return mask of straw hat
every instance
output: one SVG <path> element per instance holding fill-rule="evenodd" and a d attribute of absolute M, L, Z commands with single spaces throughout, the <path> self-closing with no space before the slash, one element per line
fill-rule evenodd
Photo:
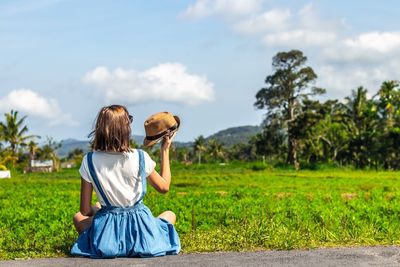
<path fill-rule="evenodd" d="M 157 143 L 161 139 L 166 135 L 174 132 L 178 130 L 180 125 L 180 120 L 178 116 L 174 116 L 171 112 L 160 112 L 150 116 L 144 123 L 145 133 L 146 131 L 146 136 L 143 143 L 145 147 L 150 147 Z"/>

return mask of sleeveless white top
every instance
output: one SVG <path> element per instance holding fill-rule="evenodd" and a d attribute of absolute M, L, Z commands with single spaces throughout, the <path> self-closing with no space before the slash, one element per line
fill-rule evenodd
<path fill-rule="evenodd" d="M 143 191 L 142 184 L 142 179 L 139 175 L 139 156 L 137 150 L 133 150 L 133 152 L 117 153 L 119 152 L 109 152 L 97 151 L 93 152 L 93 160 L 94 170 L 96 173 L 100 184 L 108 200 L 112 206 L 123 207 L 133 206 L 139 199 Z M 85 155 L 79 170 L 81 177 L 86 181 L 93 184 L 93 181 L 89 171 L 87 155 Z M 156 164 L 144 150 L 145 169 L 146 177 L 148 177 L 153 171 L 156 165 Z M 105 201 L 101 197 L 96 186 L 93 186 L 96 192 L 97 197 L 101 205 L 105 205 Z"/>

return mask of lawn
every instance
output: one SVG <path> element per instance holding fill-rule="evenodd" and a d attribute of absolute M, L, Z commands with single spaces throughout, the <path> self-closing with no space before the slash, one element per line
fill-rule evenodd
<path fill-rule="evenodd" d="M 214 251 L 246 251 L 272 249 L 310 248 L 332 246 L 377 245 L 400 244 L 400 195 L 397 191 L 400 185 L 399 172 L 387 172 L 342 170 L 298 171 L 265 169 L 253 164 L 232 164 L 222 165 L 213 165 L 173 166 L 173 180 L 170 192 L 165 195 L 159 194 L 150 188 L 144 202 L 156 215 L 167 209 L 172 210 L 178 215 L 176 227 L 181 239 L 183 252 Z M 71 218 L 79 207 L 79 196 L 80 178 L 76 168 L 55 173 L 33 174 L 24 174 L 13 171 L 13 178 L 0 180 L 0 259 L 35 257 L 64 256 L 68 255 L 70 247 L 77 237 Z"/>

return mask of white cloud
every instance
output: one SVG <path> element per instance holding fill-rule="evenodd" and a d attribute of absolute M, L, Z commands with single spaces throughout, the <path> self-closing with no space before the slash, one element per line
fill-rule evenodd
<path fill-rule="evenodd" d="M 317 11 L 312 4 L 308 4 L 303 7 L 297 12 L 293 12 L 288 8 L 272 8 L 261 13 L 262 1 L 236 1 L 218 0 L 214 1 L 204 0 L 199 0 L 193 5 L 189 6 L 185 12 L 185 17 L 198 18 L 214 15 L 230 15 L 230 20 L 223 20 L 230 25 L 234 31 L 242 34 L 253 35 L 261 35 L 263 44 L 267 46 L 281 46 L 293 48 L 303 48 L 313 46 L 324 46 L 337 40 L 337 32 L 339 28 L 343 26 L 343 20 L 329 20 L 321 19 Z M 243 15 L 240 17 L 233 15 L 239 15 Z"/>
<path fill-rule="evenodd" d="M 367 64 L 374 65 L 383 63 L 391 60 L 395 58 L 400 58 L 400 32 L 366 32 L 352 38 L 347 38 L 336 44 L 333 44 L 322 51 L 321 56 L 329 62 L 334 63 L 347 64 L 362 65 Z"/>
<path fill-rule="evenodd" d="M 234 27 L 235 30 L 241 33 L 250 34 L 261 32 L 265 32 L 269 30 L 273 30 L 274 31 L 285 28 L 291 15 L 290 9 L 273 9 L 253 17 L 245 20 L 239 21 Z"/>
<path fill-rule="evenodd" d="M 351 38 L 344 40 L 344 43 L 347 47 L 357 49 L 361 49 L 365 51 L 371 51 L 375 52 L 386 53 L 394 51 L 399 50 L 400 46 L 400 32 L 379 32 L 373 31 L 375 32 L 369 32 L 360 34 L 355 38 Z"/>
<path fill-rule="evenodd" d="M 10 91 L 7 95 L 0 99 L 0 110 L 4 112 L 8 112 L 12 109 L 17 110 L 28 115 L 46 119 L 50 125 L 56 125 L 60 124 L 69 125 L 75 125 L 78 123 L 72 119 L 70 115 L 62 112 L 57 101 L 55 99 L 51 98 L 48 99 L 40 95 L 34 91 L 30 89 L 15 89 L 17 90 Z"/>
<path fill-rule="evenodd" d="M 241 16 L 250 14 L 260 10 L 263 0 L 198 0 L 192 5 L 191 5 L 184 11 L 183 16 L 187 18 L 195 19 L 213 15 L 232 16 Z"/>
<path fill-rule="evenodd" d="M 269 34 L 265 35 L 263 40 L 266 45 L 279 46 L 289 47 L 318 46 L 329 44 L 335 41 L 337 35 L 333 32 L 302 30 L 295 30 L 293 31 L 289 31 Z"/>
<path fill-rule="evenodd" d="M 323 87 L 328 89 L 328 97 L 342 98 L 351 94 L 351 90 L 361 86 L 367 88 L 369 93 L 372 95 L 376 93 L 380 87 L 383 81 L 396 80 L 400 75 L 400 59 L 395 59 L 384 64 L 378 64 L 372 67 L 370 66 L 363 66 L 361 65 L 357 66 L 350 64 L 338 66 L 332 65 L 326 65 L 315 69 L 319 77 L 318 84 Z"/>
<path fill-rule="evenodd" d="M 347 91 L 346 95 L 350 95 L 350 90 L 362 85 L 367 88 L 371 94 L 376 93 L 383 81 L 392 80 L 398 80 L 400 76 L 400 32 L 374 32 L 366 32 L 350 38 L 346 38 L 325 48 L 324 50 L 320 51 L 320 57 L 325 65 L 318 70 L 321 84 L 334 94 L 339 95 Z"/>
<path fill-rule="evenodd" d="M 307 4 L 296 13 L 290 19 L 280 31 L 270 31 L 266 32 L 263 39 L 263 43 L 268 46 L 276 46 L 302 48 L 312 46 L 318 46 L 322 47 L 328 45 L 330 45 L 337 40 L 337 32 L 341 25 L 343 23 L 335 20 L 330 21 L 322 19 L 312 4 Z"/>
<path fill-rule="evenodd" d="M 122 68 L 118 68 L 113 71 L 109 71 L 106 67 L 98 67 L 86 74 L 82 80 L 86 83 L 92 85 L 105 95 L 108 102 L 117 101 L 125 103 L 138 103 L 155 101 L 159 101 L 179 103 L 187 105 L 196 105 L 206 101 L 212 101 L 214 98 L 213 84 L 208 81 L 206 77 L 187 73 L 186 67 L 179 63 L 164 63 L 142 72 L 134 70 L 126 70 Z"/>

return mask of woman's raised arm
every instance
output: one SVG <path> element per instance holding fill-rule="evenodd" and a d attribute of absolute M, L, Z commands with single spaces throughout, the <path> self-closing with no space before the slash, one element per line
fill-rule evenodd
<path fill-rule="evenodd" d="M 173 135 L 168 135 L 164 137 L 162 142 L 161 149 L 161 161 L 160 174 L 155 170 L 149 175 L 148 179 L 150 183 L 157 191 L 161 193 L 165 193 L 169 191 L 169 188 L 171 180 L 170 162 L 169 157 L 169 150 L 176 133 L 171 134 Z"/>

